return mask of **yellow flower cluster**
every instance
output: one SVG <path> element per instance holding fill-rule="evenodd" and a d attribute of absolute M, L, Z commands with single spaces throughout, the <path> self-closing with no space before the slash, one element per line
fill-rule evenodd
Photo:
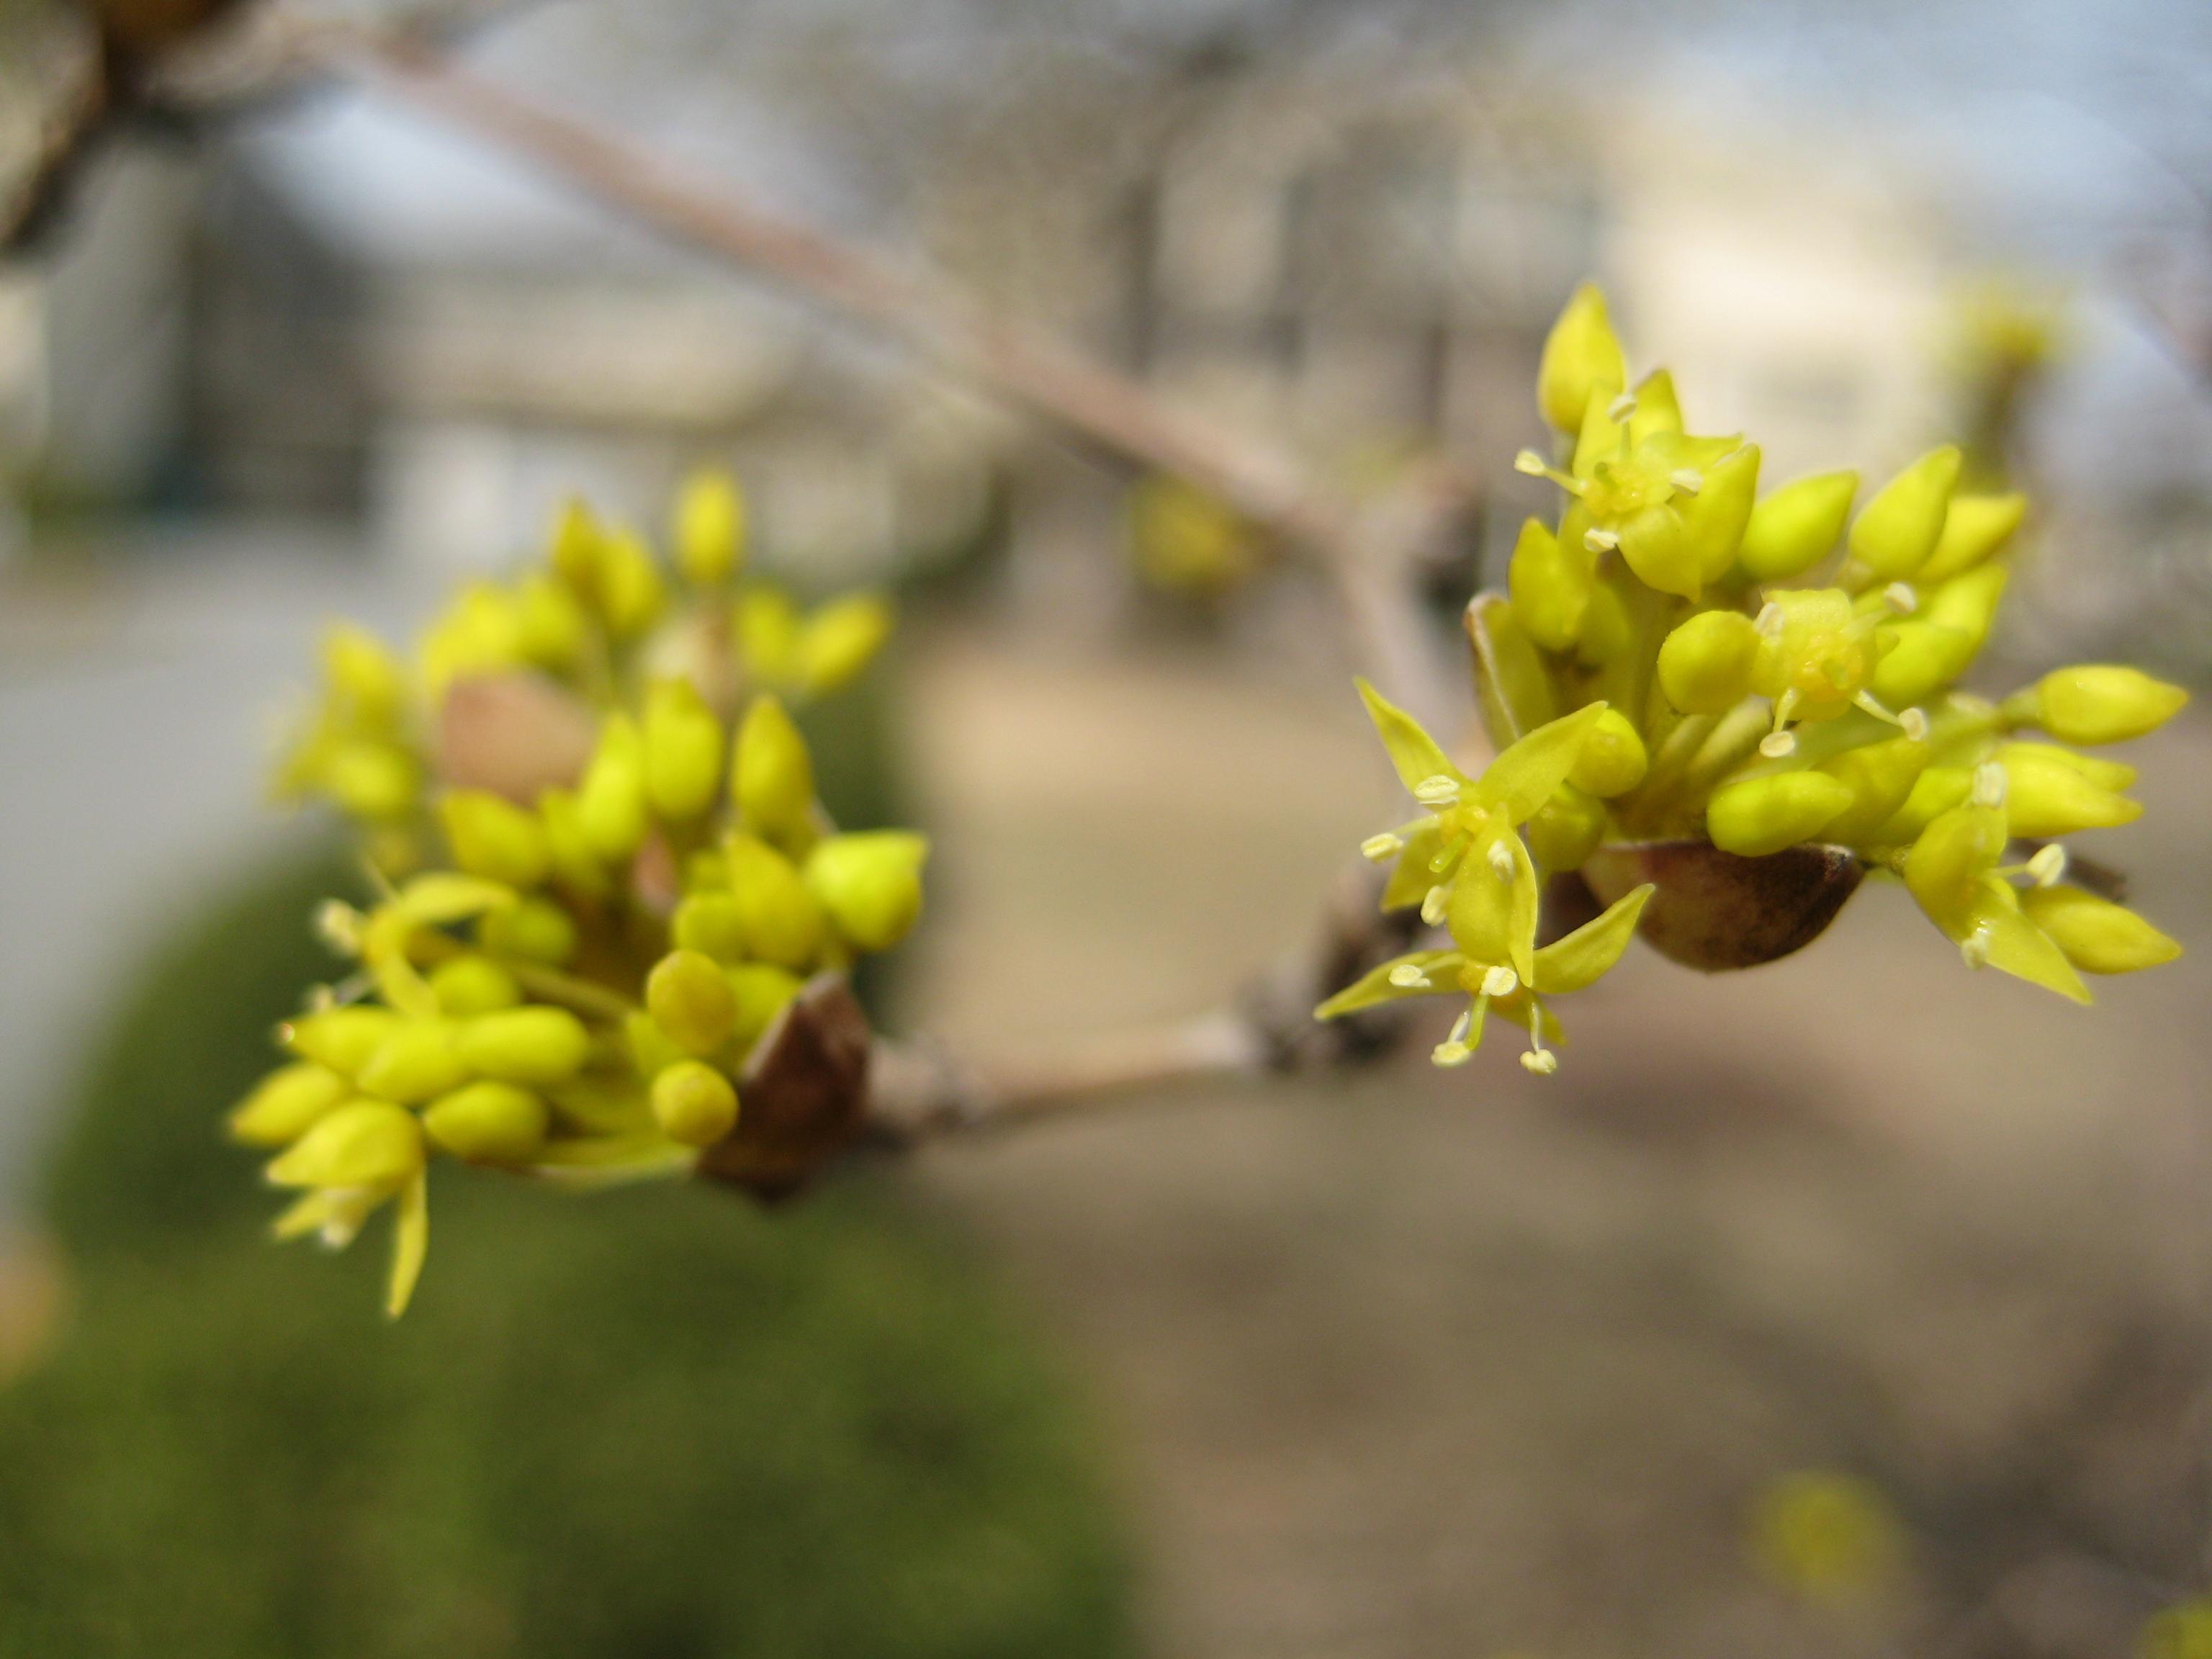
<path fill-rule="evenodd" d="M 1999 702 L 1957 689 L 1989 636 L 2008 575 L 2006 554 L 2027 511 L 2022 496 L 1964 493 L 1954 447 L 1922 455 L 1860 504 L 1855 472 L 1821 473 L 1759 492 L 1759 448 L 1740 437 L 1691 434 L 1664 368 L 1633 386 L 1598 290 L 1583 289 L 1548 337 L 1539 374 L 1538 404 L 1559 435 L 1556 461 L 1524 451 L 1516 467 L 1559 486 L 1559 519 L 1524 524 L 1511 556 L 1507 595 L 1480 595 L 1468 611 L 1484 722 L 1501 755 L 1478 783 L 1465 777 L 1409 719 L 1362 687 L 1400 774 L 1429 816 L 1367 844 L 1370 857 L 1395 863 L 1384 908 L 1415 905 L 1450 933 L 1452 949 L 1402 957 L 1322 1006 L 1324 1018 L 1401 995 L 1468 992 L 1474 1005 L 1436 1060 L 1463 1060 L 1492 1001 L 1529 1023 L 1532 1070 L 1551 1071 L 1542 995 L 1585 984 L 1611 965 L 1636 927 L 1731 883 L 1750 894 L 1769 891 L 1735 863 L 1821 848 L 1840 866 L 1895 874 L 1972 965 L 1988 964 L 2086 1003 L 2081 975 L 2127 972 L 2172 959 L 2180 946 L 2124 907 L 2065 882 L 2064 835 L 2133 820 L 2132 767 L 2080 751 L 2146 735 L 2182 708 L 2185 692 L 2121 665 L 2069 666 Z M 1540 878 L 1581 870 L 1614 908 L 1549 950 L 1573 954 L 1571 973 L 1534 946 Z M 1627 890 L 1619 874 L 1655 848 L 1701 849 L 1701 896 L 1669 895 L 1665 875 Z M 1825 916 L 1772 950 L 1795 949 L 1825 925 Z"/>
<path fill-rule="evenodd" d="M 920 916 L 925 842 L 908 832 L 838 833 L 817 799 L 811 751 L 777 690 L 824 691 L 857 674 L 885 635 L 889 613 L 872 598 L 838 600 L 805 617 L 775 589 L 741 584 L 743 502 L 729 479 L 707 475 L 685 486 L 674 520 L 677 579 L 668 578 L 638 538 L 603 530 L 579 507 L 563 514 L 547 563 L 508 586 L 475 585 L 428 629 L 411 665 L 356 629 L 329 636 L 322 709 L 283 769 L 289 789 L 332 799 L 382 840 L 371 860 L 380 896 L 366 909 L 331 902 L 321 931 L 359 969 L 278 1031 L 289 1056 L 230 1115 L 236 1139 L 275 1152 L 268 1178 L 301 1193 L 276 1230 L 342 1246 L 388 1200 L 398 1209 L 387 1307 L 396 1316 L 410 1297 L 427 1245 L 427 1164 L 436 1155 L 582 1183 L 680 1173 L 737 1129 L 745 1063 L 810 978 L 897 944 Z M 454 708 L 489 707 L 489 732 L 456 732 Z"/>

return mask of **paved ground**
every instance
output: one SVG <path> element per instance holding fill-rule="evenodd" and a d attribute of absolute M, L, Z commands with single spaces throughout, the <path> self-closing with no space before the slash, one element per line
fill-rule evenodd
<path fill-rule="evenodd" d="M 1340 1083 L 1188 1091 L 926 1157 L 912 1179 L 983 1237 L 1011 1282 L 1088 1375 L 1150 1547 L 1149 1598 L 1162 1654 L 1218 1659 L 1530 1654 L 1571 1659 L 2118 1654 L 2145 1610 L 2203 1576 L 2209 1237 L 2206 955 L 2112 991 L 2087 1015 L 1993 975 L 1972 975 L 1894 890 L 1866 893 L 1813 952 L 1752 975 L 1704 981 L 1644 958 L 1568 1006 L 1572 1049 L 1557 1079 L 1531 1080 L 1503 1053 L 1448 1077 L 1416 1064 Z M 915 641 L 909 724 L 941 854 L 910 1016 L 972 1047 L 1022 1049 L 1205 1003 L 1300 934 L 1320 884 L 1397 804 L 1339 674 L 1291 656 L 1225 670 L 1218 656 L 1027 650 L 944 632 Z M 263 544 L 193 566 L 143 563 L 64 588 L 9 578 L 0 604 L 0 1177 L 143 926 L 185 907 L 205 871 L 272 844 L 254 808 L 260 711 L 304 672 L 309 628 L 325 611 L 407 608 L 356 565 Z M 1866 1472 L 1889 1489 L 1914 1534 L 1911 1574 L 1886 1601 L 1846 1614 L 1801 1609 L 1764 1585 L 1743 1559 L 1746 1508 L 1778 1472 L 1828 1463 Z M 2212 798 L 2212 725 L 2201 720 L 2149 747 L 2147 823 L 2120 837 L 2146 908 L 2200 948 L 2212 939 L 2204 823 Z"/>

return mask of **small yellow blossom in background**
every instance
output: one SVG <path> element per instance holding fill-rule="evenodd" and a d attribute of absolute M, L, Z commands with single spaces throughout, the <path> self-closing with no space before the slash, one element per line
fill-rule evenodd
<path fill-rule="evenodd" d="M 1499 758 L 1479 781 L 1461 774 L 1427 734 L 1364 684 L 1360 689 L 1401 778 L 1428 815 L 1368 841 L 1367 855 L 1392 865 L 1383 908 L 1414 907 L 1449 939 L 1380 969 L 1321 1006 L 1326 1019 L 1405 995 L 1467 994 L 1470 1007 L 1433 1058 L 1449 1066 L 1467 1060 L 1493 1006 L 1530 1030 L 1529 1070 L 1555 1070 L 1547 998 L 1588 985 L 1613 965 L 1633 931 L 1678 961 L 1708 970 L 1771 961 L 1816 938 L 1868 873 L 1898 879 L 1971 967 L 1991 966 L 2081 1003 L 2091 1000 L 2081 975 L 2130 972 L 2173 959 L 2181 946 L 2128 908 L 2067 880 L 2066 836 L 2138 817 L 2129 763 L 2085 751 L 2144 737 L 2180 710 L 2187 694 L 2124 664 L 2067 666 L 1999 701 L 1960 688 L 1991 633 L 2028 503 L 2017 493 L 1963 489 L 1961 450 L 1939 445 L 1869 489 L 1850 470 L 1772 483 L 1745 435 L 1691 433 L 1671 375 L 1662 368 L 1632 383 L 1601 295 L 1587 286 L 1571 301 L 1544 348 L 1537 403 L 1557 434 L 1553 457 L 1524 450 L 1515 466 L 1559 489 L 1557 519 L 1527 520 L 1512 550 L 1505 592 L 1478 594 L 1467 611 L 1480 715 Z M 1540 949 L 1539 896 L 1552 876 L 1577 876 L 1605 908 L 1594 922 Z"/>
<path fill-rule="evenodd" d="M 2160 1612 L 2148 1623 L 2136 1649 L 2136 1659 L 2212 1659 L 2212 1598 L 2200 1598 Z"/>
<path fill-rule="evenodd" d="M 386 1206 L 396 1213 L 387 1310 L 404 1310 L 428 1251 L 429 1166 L 441 1158 L 583 1185 L 684 1174 L 702 1163 L 785 1184 L 804 1173 L 810 1127 L 778 1109 L 751 1123 L 744 1097 L 811 984 L 831 987 L 859 956 L 894 947 L 920 918 L 926 842 L 903 831 L 841 834 L 816 797 L 812 755 L 784 702 L 833 690 L 862 672 L 890 630 L 889 608 L 874 595 L 847 595 L 805 613 L 781 589 L 746 579 L 744 500 L 730 478 L 702 473 L 683 486 L 671 519 L 672 572 L 639 535 L 604 526 L 580 503 L 562 509 L 544 560 L 507 583 L 471 582 L 425 631 L 410 659 L 349 625 L 326 636 L 320 706 L 278 766 L 281 793 L 333 802 L 362 828 L 378 896 L 366 908 L 332 900 L 319 926 L 354 969 L 277 1031 L 287 1056 L 230 1115 L 233 1138 L 272 1153 L 266 1178 L 297 1194 L 275 1231 L 343 1247 Z M 833 1088 L 826 1136 L 849 1127 Z"/>
<path fill-rule="evenodd" d="M 1894 1589 L 1905 1563 L 1907 1534 L 1893 1505 L 1879 1487 L 1858 1477 L 1826 1469 L 1789 1474 L 1772 1483 L 1758 1498 L 1750 1523 L 1750 1548 L 1759 1568 L 1781 1588 L 1813 1603 L 1835 1607 L 1874 1600 Z"/>
<path fill-rule="evenodd" d="M 1261 568 L 1265 559 L 1259 533 L 1254 526 L 1214 497 L 1174 477 L 1152 474 L 1133 485 L 1128 500 L 1130 544 L 1138 576 L 1147 586 L 1172 596 L 1203 601 L 1216 601 L 1243 586 Z"/>

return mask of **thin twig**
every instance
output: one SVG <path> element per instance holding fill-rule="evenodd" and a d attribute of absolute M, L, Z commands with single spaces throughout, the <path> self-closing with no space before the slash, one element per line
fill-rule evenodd
<path fill-rule="evenodd" d="M 453 64 L 446 55 L 414 39 L 346 27 L 301 30 L 284 47 L 293 63 L 373 82 L 458 128 L 489 141 L 620 212 L 902 341 L 951 374 L 1043 416 L 1062 429 L 1126 459 L 1178 476 L 1219 498 L 1326 576 L 1339 594 L 1356 660 L 1421 714 L 1437 718 L 1452 705 L 1412 595 L 1412 573 L 1456 504 L 1432 483 L 1370 506 L 1316 480 L 1301 459 L 1255 435 L 1173 407 L 1148 386 L 1044 331 L 994 314 L 870 252 L 771 211 L 720 182 L 710 188 L 622 137 L 516 94 Z"/>

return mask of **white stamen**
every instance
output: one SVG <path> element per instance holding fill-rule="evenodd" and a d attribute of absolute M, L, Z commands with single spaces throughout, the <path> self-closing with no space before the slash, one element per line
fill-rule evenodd
<path fill-rule="evenodd" d="M 1899 717 L 1899 723 L 1906 738 L 1915 742 L 1926 742 L 1930 731 L 1929 719 L 1923 709 L 1916 707 L 1906 708 Z"/>
<path fill-rule="evenodd" d="M 1551 1051 L 1539 1049 L 1525 1052 L 1520 1056 L 1521 1063 L 1525 1069 L 1534 1075 L 1547 1076 L 1556 1073 L 1559 1064 L 1557 1055 Z"/>
<path fill-rule="evenodd" d="M 1513 461 L 1514 469 L 1522 474 L 1535 477 L 1547 477 L 1551 470 L 1549 465 L 1535 450 L 1524 448 L 1516 453 Z"/>
<path fill-rule="evenodd" d="M 1916 591 L 1906 582 L 1900 580 L 1891 583 L 1883 589 L 1883 597 L 1899 614 L 1911 615 L 1918 609 L 1918 601 Z"/>
<path fill-rule="evenodd" d="M 2008 780 L 2004 768 L 1999 762 L 1988 761 L 1977 767 L 1972 775 L 1972 802 L 1977 807 L 1995 808 L 2003 806 L 2007 799 Z"/>
<path fill-rule="evenodd" d="M 1458 781 L 1447 775 L 1437 774 L 1424 779 L 1413 791 L 1416 799 L 1425 805 L 1435 806 L 1450 804 L 1458 800 L 1460 787 Z"/>
<path fill-rule="evenodd" d="M 1615 532 L 1601 528 L 1592 528 L 1585 532 L 1583 540 L 1586 550 L 1601 553 L 1617 550 L 1620 540 Z"/>
<path fill-rule="evenodd" d="M 1754 624 L 1756 631 L 1763 636 L 1771 639 L 1780 636 L 1785 627 L 1785 614 L 1779 604 L 1771 601 L 1765 605 L 1756 617 Z"/>
<path fill-rule="evenodd" d="M 1462 1042 L 1448 1041 L 1437 1045 L 1431 1052 L 1431 1063 L 1440 1067 L 1455 1067 L 1465 1063 L 1474 1051 Z"/>
<path fill-rule="evenodd" d="M 1986 964 L 1990 952 L 1990 939 L 1986 927 L 1980 927 L 1960 942 L 1960 955 L 1968 968 L 1979 969 Z"/>
<path fill-rule="evenodd" d="M 1760 740 L 1759 750 L 1761 755 L 1771 759 L 1784 758 L 1796 751 L 1796 741 L 1794 734 L 1788 731 L 1776 731 L 1770 733 Z"/>
<path fill-rule="evenodd" d="M 1670 472 L 1669 481 L 1676 489 L 1694 496 L 1702 489 L 1703 475 L 1692 468 L 1681 468 Z"/>
<path fill-rule="evenodd" d="M 1486 856 L 1487 861 L 1494 874 L 1502 881 L 1511 881 L 1516 872 L 1516 863 L 1504 839 L 1501 838 L 1492 843 Z"/>
<path fill-rule="evenodd" d="M 1607 409 L 1607 418 L 1616 423 L 1626 422 L 1633 416 L 1637 408 L 1637 400 L 1632 393 L 1624 392 L 1614 399 Z"/>
<path fill-rule="evenodd" d="M 1387 977 L 1392 985 L 1403 988 L 1425 988 L 1429 984 L 1428 975 L 1424 969 L 1418 964 L 1411 963 L 1401 963 L 1392 968 Z"/>
<path fill-rule="evenodd" d="M 1385 832 L 1367 838 L 1360 844 L 1360 852 L 1363 857 L 1371 862 L 1382 862 L 1389 859 L 1402 849 L 1405 845 L 1404 840 L 1394 833 Z"/>
<path fill-rule="evenodd" d="M 1473 1012 L 1470 1008 L 1462 1010 L 1450 1029 L 1448 1040 L 1452 1042 L 1463 1044 L 1472 1025 Z"/>
<path fill-rule="evenodd" d="M 2027 869 L 2039 887 L 2051 887 L 2062 878 L 2067 868 L 2068 857 L 2065 849 L 2057 843 L 2050 843 L 2039 849 L 2027 861 Z"/>
<path fill-rule="evenodd" d="M 1421 919 L 1426 925 L 1433 927 L 1441 923 L 1444 917 L 1449 894 L 1447 887 L 1440 884 L 1431 888 L 1424 897 L 1420 909 Z"/>
<path fill-rule="evenodd" d="M 360 911 L 342 901 L 330 899 L 319 908 L 314 917 L 314 932 L 331 948 L 349 955 L 359 955 L 362 946 L 364 919 Z"/>
<path fill-rule="evenodd" d="M 1486 972 L 1481 983 L 1482 994 L 1492 998 L 1502 999 L 1510 996 L 1519 987 L 1518 975 L 1510 966 L 1499 964 L 1490 967 Z"/>

